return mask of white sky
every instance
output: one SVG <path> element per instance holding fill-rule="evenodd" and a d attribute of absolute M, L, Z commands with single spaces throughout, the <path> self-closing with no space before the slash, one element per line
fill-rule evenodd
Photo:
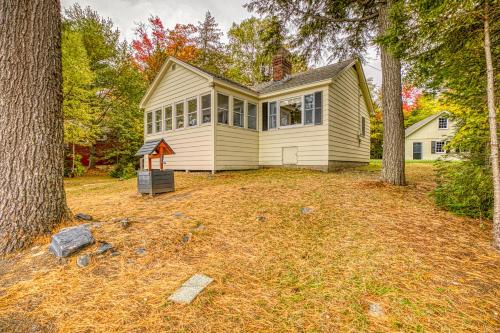
<path fill-rule="evenodd" d="M 246 18 L 253 16 L 243 6 L 248 0 L 151 0 L 73 0 L 61 0 L 62 7 L 66 8 L 77 2 L 83 7 L 90 6 L 102 16 L 111 18 L 115 25 L 121 32 L 124 38 L 130 42 L 134 36 L 134 28 L 138 22 L 146 22 L 151 15 L 155 15 L 159 16 L 166 28 L 172 28 L 177 23 L 191 23 L 195 24 L 204 19 L 205 13 L 209 10 L 215 18 L 218 23 L 221 30 L 225 33 L 229 30 L 233 22 L 239 22 Z M 368 62 L 364 66 L 364 70 L 367 78 L 372 78 L 377 85 L 381 85 L 381 80 L 380 61 L 375 50 L 370 50 L 366 58 Z"/>

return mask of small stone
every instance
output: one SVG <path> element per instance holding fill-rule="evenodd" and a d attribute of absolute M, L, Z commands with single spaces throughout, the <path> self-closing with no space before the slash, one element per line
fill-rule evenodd
<path fill-rule="evenodd" d="M 42 255 L 46 253 L 46 252 L 42 250 L 43 251 L 40 251 L 32 255 L 32 257 L 37 257 Z"/>
<path fill-rule="evenodd" d="M 205 275 L 201 274 L 195 274 L 171 295 L 168 299 L 175 303 L 186 304 L 190 304 L 196 297 L 199 294 L 211 283 L 213 282 L 213 279 Z"/>
<path fill-rule="evenodd" d="M 309 214 L 313 212 L 313 209 L 309 207 L 302 207 L 301 210 L 301 214 Z"/>
<path fill-rule="evenodd" d="M 145 253 L 146 251 L 147 250 L 143 247 L 139 247 L 141 248 L 137 248 L 135 252 L 137 254 L 141 255 Z"/>
<path fill-rule="evenodd" d="M 127 229 L 130 225 L 130 220 L 129 218 L 125 218 L 120 220 L 120 224 L 123 229 Z"/>
<path fill-rule="evenodd" d="M 99 241 L 100 244 L 96 252 L 96 254 L 103 254 L 109 250 L 112 250 L 113 248 L 113 246 L 111 244 L 104 241 Z"/>
<path fill-rule="evenodd" d="M 384 315 L 384 311 L 382 307 L 379 303 L 375 303 L 371 302 L 369 304 L 369 309 L 368 314 L 373 317 L 381 317 Z"/>
<path fill-rule="evenodd" d="M 120 252 L 115 250 L 112 250 L 111 255 L 111 256 L 116 257 L 114 256 L 119 256 L 120 254 Z"/>
<path fill-rule="evenodd" d="M 185 215 L 181 212 L 174 212 L 173 215 L 174 217 L 179 218 L 184 216 Z"/>
<path fill-rule="evenodd" d="M 197 226 L 193 228 L 193 231 L 201 231 L 206 229 L 205 225 L 201 224 L 197 225 Z"/>
<path fill-rule="evenodd" d="M 260 222 L 264 222 L 266 221 L 266 217 L 261 215 L 259 215 L 256 217 L 256 221 Z"/>
<path fill-rule="evenodd" d="M 191 239 L 191 234 L 189 233 L 185 234 L 182 237 L 181 241 L 184 245 L 185 244 Z"/>
<path fill-rule="evenodd" d="M 90 221 L 92 220 L 92 216 L 91 216 L 87 214 L 81 213 L 77 213 L 75 216 L 75 218 L 81 220 Z"/>
<path fill-rule="evenodd" d="M 90 262 L 90 256 L 86 254 L 87 255 L 82 255 L 77 258 L 77 265 L 81 268 L 86 267 Z"/>

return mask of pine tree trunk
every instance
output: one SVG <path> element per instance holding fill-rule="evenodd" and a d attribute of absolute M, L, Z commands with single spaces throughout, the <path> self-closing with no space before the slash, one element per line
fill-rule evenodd
<path fill-rule="evenodd" d="M 72 162 L 71 177 L 74 177 L 75 175 L 75 145 L 73 142 L 72 147 Z"/>
<path fill-rule="evenodd" d="M 35 236 L 49 232 L 58 223 L 69 216 L 63 185 L 63 160 L 64 156 L 63 137 L 60 8 L 59 0 L 3 0 L 0 4 L 0 173 L 0 253 L 8 253 L 28 245 Z"/>
<path fill-rule="evenodd" d="M 498 145 L 497 124 L 495 104 L 494 83 L 494 73 L 491 52 L 491 47 L 489 23 L 489 4 L 487 0 L 485 2 L 484 29 L 484 45 L 487 73 L 487 99 L 489 119 L 490 135 L 491 162 L 492 168 L 494 196 L 493 227 L 493 246 L 500 251 L 500 176 L 498 150 Z"/>
<path fill-rule="evenodd" d="M 383 133 L 383 150 L 381 180 L 388 183 L 396 185 L 405 185 L 405 151 L 404 120 L 402 108 L 402 96 L 401 65 L 400 60 L 396 58 L 383 46 L 380 47 L 382 71 L 382 106 L 384 130 Z M 388 14 L 392 1 L 388 1 L 379 5 L 379 32 L 382 36 L 391 24 Z"/>

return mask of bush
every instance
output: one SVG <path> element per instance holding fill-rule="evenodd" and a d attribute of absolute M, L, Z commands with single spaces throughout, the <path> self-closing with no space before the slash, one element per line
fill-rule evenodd
<path fill-rule="evenodd" d="M 66 158 L 64 162 L 64 176 L 67 177 L 76 177 L 84 175 L 86 170 L 81 161 L 82 156 L 76 153 L 75 158 L 75 163 L 74 170 L 72 170 L 72 156 Z"/>
<path fill-rule="evenodd" d="M 437 188 L 431 193 L 437 205 L 443 208 L 451 211 L 458 215 L 483 218 L 492 218 L 493 206 L 493 191 L 491 171 L 487 165 L 474 163 L 470 161 L 462 162 L 437 162 Z"/>
<path fill-rule="evenodd" d="M 119 164 L 110 172 L 110 176 L 116 178 L 124 179 L 128 179 L 132 178 L 136 176 L 136 169 L 134 164 L 133 163 L 130 163 L 126 164 Z"/>

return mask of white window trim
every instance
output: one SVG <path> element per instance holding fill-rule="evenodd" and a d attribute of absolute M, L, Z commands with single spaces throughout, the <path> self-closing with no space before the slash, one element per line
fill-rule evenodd
<path fill-rule="evenodd" d="M 278 112 L 279 117 L 277 121 L 277 128 L 282 128 L 286 129 L 291 128 L 303 127 L 304 125 L 304 95 L 301 96 L 293 97 L 289 97 L 288 99 L 300 98 L 302 106 L 301 109 L 301 122 L 297 124 L 291 125 L 282 126 L 281 123 L 281 122 L 280 101 L 276 101 L 278 102 Z"/>
<path fill-rule="evenodd" d="M 324 125 L 323 120 L 324 111 L 323 102 L 321 107 L 322 117 L 322 124 L 316 124 L 316 93 L 320 92 L 324 95 L 324 90 L 317 90 L 309 93 L 305 93 L 301 95 L 288 97 L 291 98 L 301 98 L 302 106 L 301 123 L 293 125 L 281 126 L 280 111 L 280 100 L 269 100 L 261 102 L 263 103 L 268 103 L 268 108 L 267 112 L 268 118 L 268 127 L 267 131 L 271 131 L 279 129 L 285 129 L 303 127 L 316 126 L 320 126 Z M 305 106 L 305 96 L 311 95 L 313 100 L 313 106 L 311 110 L 312 112 L 312 123 L 306 124 L 305 121 L 305 115 L 306 111 Z M 277 125 L 275 128 L 271 128 L 271 110 L 270 103 L 276 103 L 277 107 Z"/>
<path fill-rule="evenodd" d="M 147 111 L 145 117 L 145 134 L 148 135 L 154 134 L 154 111 Z M 148 114 L 151 114 L 151 132 L 148 133 Z"/>
<path fill-rule="evenodd" d="M 212 96 L 211 92 L 206 92 L 208 93 L 203 93 L 199 95 L 199 101 L 200 105 L 199 109 L 200 111 L 199 120 L 200 118 L 199 126 L 205 126 L 210 125 L 212 124 L 213 114 L 213 109 L 212 104 L 216 105 L 214 104 L 212 100 Z M 210 96 L 210 106 L 207 108 L 210 109 L 210 121 L 205 123 L 203 121 L 203 113 L 202 98 L 205 96 Z"/>
<path fill-rule="evenodd" d="M 268 131 L 278 130 L 279 128 L 279 101 L 268 101 L 268 111 L 267 109 L 268 116 L 268 120 L 267 118 L 268 124 Z M 276 104 L 276 127 L 272 128 L 271 127 L 271 104 L 274 103 Z"/>
<path fill-rule="evenodd" d="M 183 130 L 187 128 L 185 125 L 186 123 L 186 101 L 185 99 L 177 102 L 174 102 L 174 117 L 173 130 Z M 179 128 L 177 126 L 177 105 L 178 105 L 181 104 L 183 105 L 183 113 L 182 118 L 183 116 L 183 122 L 184 126 Z"/>
<path fill-rule="evenodd" d="M 174 106 L 173 104 L 169 104 L 164 106 L 163 107 L 163 115 L 162 119 L 163 127 L 163 132 L 168 132 L 173 130 L 174 128 Z M 171 116 L 170 118 L 172 122 L 171 126 L 172 128 L 170 129 L 166 129 L 166 126 L 167 114 L 166 110 L 169 106 L 171 109 Z"/>
<path fill-rule="evenodd" d="M 443 148 L 446 146 L 447 142 L 445 141 L 436 141 L 435 149 L 435 153 L 438 154 L 446 154 L 446 150 Z M 437 146 L 438 148 L 438 143 L 442 143 L 442 151 L 441 151 L 438 152 Z"/>
<path fill-rule="evenodd" d="M 438 130 L 448 130 L 449 128 L 449 119 L 444 117 L 438 117 Z M 444 128 L 440 127 L 440 121 L 441 119 L 445 119 L 446 121 L 446 127 Z"/>
<path fill-rule="evenodd" d="M 185 116 L 186 120 L 185 124 L 188 125 L 183 128 L 194 128 L 198 126 L 199 126 L 199 117 L 200 109 L 199 100 L 199 96 L 193 96 L 195 97 L 190 97 L 185 99 Z M 196 100 L 196 111 L 193 113 L 196 113 L 197 118 L 196 125 L 189 125 L 189 101 L 193 101 L 191 100 Z"/>
<path fill-rule="evenodd" d="M 223 125 L 227 126 L 231 124 L 230 114 L 231 106 L 231 96 L 229 95 L 224 94 L 220 92 L 216 91 L 215 96 L 216 94 L 216 118 L 215 120 L 217 125 Z M 219 110 L 219 102 L 218 95 L 220 95 L 224 96 L 228 98 L 228 102 L 227 111 L 228 112 L 227 117 L 227 123 L 225 123 L 219 122 L 218 118 Z"/>

